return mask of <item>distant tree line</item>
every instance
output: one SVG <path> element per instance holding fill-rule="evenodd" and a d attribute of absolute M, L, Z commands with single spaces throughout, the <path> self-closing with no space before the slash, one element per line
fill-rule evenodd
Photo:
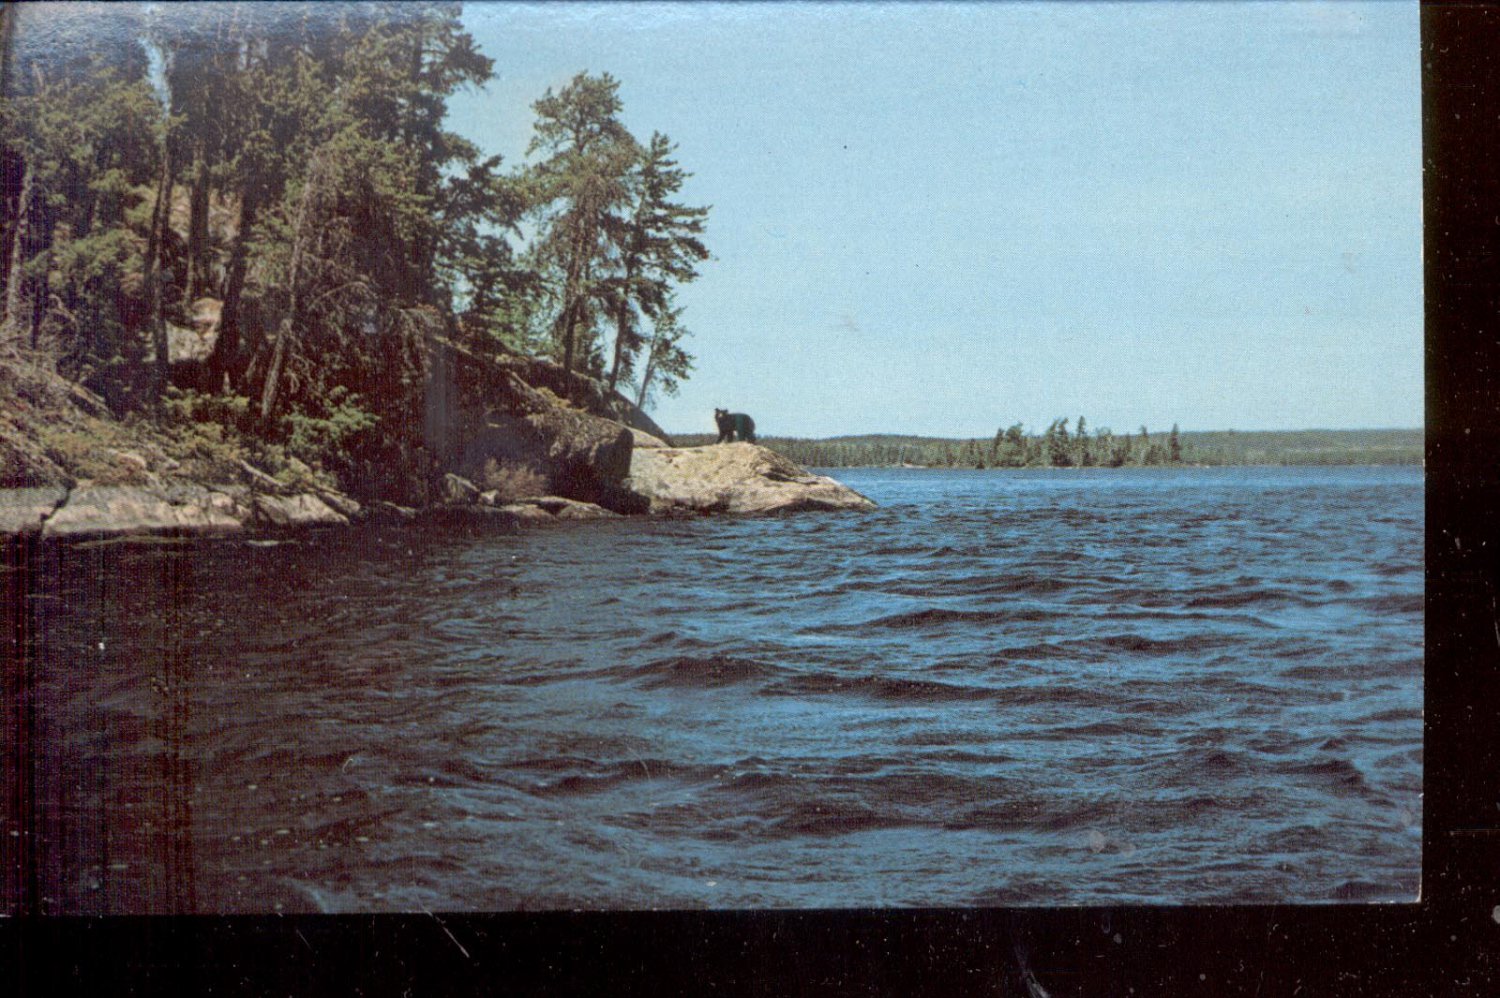
<path fill-rule="evenodd" d="M 992 439 L 953 440 L 910 436 L 861 436 L 814 440 L 769 437 L 763 442 L 800 464 L 821 467 L 883 466 L 912 465 L 949 468 L 1110 467 L 1174 464 L 1184 460 L 1178 428 L 1174 425 L 1169 434 L 1152 436 L 1143 425 L 1137 435 L 1116 435 L 1106 428 L 1089 432 L 1086 419 L 1081 416 L 1070 432 L 1068 419 L 1056 419 L 1041 433 L 1027 433 L 1021 422 L 997 431 Z M 698 435 L 681 435 L 675 439 L 697 443 Z M 701 442 L 712 442 L 711 436 Z"/>
<path fill-rule="evenodd" d="M 849 436 L 818 440 L 766 436 L 761 442 L 798 463 L 813 467 L 890 467 L 906 465 L 942 468 L 1146 467 L 1160 466 L 1421 464 L 1423 439 L 1422 430 L 1211 432 L 1181 432 L 1176 428 L 1165 434 L 1144 432 L 1118 436 L 1106 430 L 1087 432 L 1087 421 L 1080 419 L 1070 432 L 1064 420 L 1055 421 L 1040 433 L 1027 433 L 1020 423 L 1002 430 L 992 439 L 953 439 L 892 435 Z M 684 445 L 713 443 L 713 435 L 677 435 L 673 438 Z"/>
<path fill-rule="evenodd" d="M 697 276 L 707 209 L 681 203 L 684 172 L 665 134 L 640 141 L 622 124 L 618 81 L 584 73 L 533 103 L 532 162 L 509 168 L 445 126 L 449 97 L 491 79 L 494 65 L 460 24 L 458 3 L 121 5 L 105 15 L 89 6 L 14 10 L 0 85 L 0 361 L 41 363 L 100 394 L 118 414 L 188 413 L 241 434 L 322 453 L 389 439 L 422 422 L 422 353 L 433 331 L 473 346 L 551 357 L 646 402 L 657 392 L 673 393 L 693 367 L 675 289 Z M 205 355 L 184 362 L 196 332 Z"/>

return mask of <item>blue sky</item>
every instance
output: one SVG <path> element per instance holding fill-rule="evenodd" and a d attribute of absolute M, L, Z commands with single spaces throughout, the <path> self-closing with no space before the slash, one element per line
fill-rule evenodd
<path fill-rule="evenodd" d="M 669 432 L 710 431 L 715 406 L 752 413 L 762 434 L 808 436 L 879 432 L 985 437 L 1018 420 L 1035 429 L 1064 416 L 1115 429 L 1271 429 L 1421 426 L 1423 399 L 1419 39 L 1416 3 L 466 5 L 464 19 L 497 71 L 487 88 L 452 100 L 450 125 L 513 164 L 523 160 L 536 98 L 584 70 L 619 79 L 626 125 L 642 140 L 658 129 L 678 143 L 688 202 L 712 205 L 707 241 L 715 256 L 680 294 L 697 368 L 677 398 L 662 398 L 652 413 Z"/>

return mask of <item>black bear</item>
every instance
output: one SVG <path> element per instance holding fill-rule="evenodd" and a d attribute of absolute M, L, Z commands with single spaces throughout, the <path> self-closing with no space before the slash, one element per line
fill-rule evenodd
<path fill-rule="evenodd" d="M 740 413 L 731 413 L 723 409 L 715 409 L 715 419 L 719 432 L 717 444 L 737 439 L 753 443 L 755 439 L 755 428 L 753 419 L 748 415 Z"/>

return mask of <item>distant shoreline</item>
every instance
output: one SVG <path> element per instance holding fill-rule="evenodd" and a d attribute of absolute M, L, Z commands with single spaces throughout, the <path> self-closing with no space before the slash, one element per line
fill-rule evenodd
<path fill-rule="evenodd" d="M 825 468 L 941 468 L 995 469 L 1161 467 L 1422 466 L 1425 458 L 1425 429 L 1259 431 L 1182 431 L 1176 435 L 1160 432 L 1113 435 L 1106 429 L 1089 435 L 1056 438 L 1031 433 L 1013 436 L 1009 430 L 990 438 L 948 438 L 893 434 L 850 435 L 817 439 L 765 435 L 759 441 L 803 466 Z M 713 433 L 673 435 L 684 447 L 715 443 Z"/>

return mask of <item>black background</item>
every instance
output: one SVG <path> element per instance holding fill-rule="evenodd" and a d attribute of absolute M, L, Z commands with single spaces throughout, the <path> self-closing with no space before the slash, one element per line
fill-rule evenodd
<path fill-rule="evenodd" d="M 1224 995 L 1500 995 L 1500 571 L 1500 48 L 1500 8 L 1448 2 L 1422 5 L 1426 329 L 1427 541 L 1425 796 L 1422 900 L 1418 904 L 908 911 L 589 913 L 334 917 L 23 919 L 0 922 L 0 994 L 172 994 L 703 994 Z"/>

